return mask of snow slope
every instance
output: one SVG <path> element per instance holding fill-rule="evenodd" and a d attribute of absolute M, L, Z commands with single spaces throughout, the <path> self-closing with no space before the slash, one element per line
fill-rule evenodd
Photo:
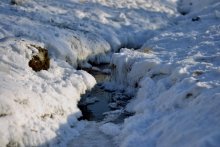
<path fill-rule="evenodd" d="M 196 9 L 191 11 L 188 15 L 179 17 L 173 21 L 174 26 L 163 31 L 151 38 L 143 45 L 141 49 L 134 51 L 127 49 L 121 49 L 120 53 L 114 53 L 111 64 L 115 67 L 114 74 L 114 79 L 116 83 L 127 87 L 128 92 L 133 88 L 137 91 L 136 96 L 126 107 L 127 111 L 135 112 L 135 115 L 125 120 L 123 128 L 120 133 L 119 138 L 117 135 L 116 139 L 122 147 L 145 146 L 151 147 L 176 146 L 180 147 L 191 146 L 195 146 L 204 147 L 209 146 L 216 147 L 220 145 L 220 112 L 218 108 L 220 103 L 220 24 L 220 19 L 219 14 L 220 6 L 220 2 L 216 1 L 212 4 L 203 6 L 202 11 Z M 191 21 L 196 16 L 200 18 L 198 21 Z M 204 0 L 203 4 L 207 4 Z"/>

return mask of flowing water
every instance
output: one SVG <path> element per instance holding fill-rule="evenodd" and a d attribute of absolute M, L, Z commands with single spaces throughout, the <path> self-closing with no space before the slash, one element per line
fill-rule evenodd
<path fill-rule="evenodd" d="M 106 74 L 98 71 L 90 71 L 90 72 L 95 78 L 97 82 L 97 83 L 94 88 L 90 91 L 87 91 L 86 94 L 82 95 L 81 101 L 79 102 L 78 106 L 81 110 L 83 115 L 80 119 L 85 119 L 91 121 L 99 121 L 103 120 L 104 116 L 103 113 L 111 110 L 109 106 L 108 105 L 110 102 L 112 97 L 112 93 L 101 88 L 102 87 L 101 84 L 105 81 L 109 81 L 110 77 L 110 74 Z"/>
<path fill-rule="evenodd" d="M 103 88 L 103 82 L 107 82 L 111 79 L 110 74 L 106 74 L 102 72 L 98 71 L 87 70 L 89 73 L 93 75 L 96 79 L 97 83 L 94 88 L 90 91 L 87 91 L 86 94 L 82 95 L 81 99 L 78 105 L 78 106 L 82 112 L 83 116 L 78 119 L 82 120 L 86 120 L 90 121 L 78 137 L 75 138 L 68 143 L 67 144 L 68 147 L 89 147 L 87 146 L 94 147 L 109 147 L 116 146 L 113 141 L 113 137 L 105 134 L 100 130 L 100 126 L 107 122 L 112 122 L 117 124 L 123 122 L 124 118 L 130 116 L 130 113 L 127 113 L 124 109 L 125 105 L 129 102 L 130 97 L 125 94 L 121 91 L 108 91 L 104 89 Z"/>
<path fill-rule="evenodd" d="M 82 95 L 82 97 L 78 105 L 78 106 L 82 112 L 83 116 L 79 120 L 85 119 L 91 121 L 95 121 L 99 122 L 104 120 L 104 119 L 108 121 L 113 121 L 116 123 L 122 122 L 123 121 L 125 117 L 129 116 L 130 114 L 124 111 L 123 106 L 124 108 L 130 98 L 121 92 L 115 91 L 114 92 L 105 90 L 102 86 L 103 82 L 108 82 L 110 79 L 110 74 L 108 74 L 98 71 L 90 71 L 92 70 L 88 71 L 94 76 L 97 82 L 95 86 L 91 91 L 87 91 L 86 94 Z M 119 107 L 116 106 L 115 108 L 109 106 L 112 104 L 113 105 L 118 105 Z"/>

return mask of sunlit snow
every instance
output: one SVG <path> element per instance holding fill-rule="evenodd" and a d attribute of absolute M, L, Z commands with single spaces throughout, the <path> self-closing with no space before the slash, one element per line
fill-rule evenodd
<path fill-rule="evenodd" d="M 220 0 L 121 0 L 117 1 L 107 0 L 0 0 L 0 7 L 0 129 L 0 147 L 25 146 L 49 146 L 53 147 L 78 146 L 88 146 L 153 147 L 184 147 L 189 146 L 208 147 L 220 147 L 220 141 L 220 7 Z M 98 122 L 84 120 L 80 121 L 78 119 L 82 114 L 77 106 L 82 94 L 96 86 L 96 79 L 84 69 L 100 69 L 92 66 L 108 62 L 111 67 L 111 80 L 102 86 L 110 91 L 119 90 L 132 97 L 123 110 L 135 115 L 129 116 L 121 123 L 108 122 L 104 121 Z M 28 64 L 31 59 L 38 54 L 40 48 L 47 49 L 50 60 L 49 69 L 35 72 Z M 110 69 L 106 69 L 102 71 L 110 74 Z M 96 102 L 95 98 L 86 102 Z M 44 60 L 41 55 L 38 60 Z"/>

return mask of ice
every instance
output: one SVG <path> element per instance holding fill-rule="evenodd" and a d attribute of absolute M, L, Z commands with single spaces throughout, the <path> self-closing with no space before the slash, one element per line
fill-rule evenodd
<path fill-rule="evenodd" d="M 89 97 L 85 100 L 85 104 L 83 103 L 85 105 L 92 104 L 100 100 L 96 97 Z"/>

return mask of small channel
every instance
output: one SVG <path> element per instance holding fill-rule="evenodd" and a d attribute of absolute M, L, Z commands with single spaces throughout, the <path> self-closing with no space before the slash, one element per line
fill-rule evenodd
<path fill-rule="evenodd" d="M 131 114 L 125 111 L 124 112 L 124 108 L 127 103 L 130 99 L 130 97 L 123 94 L 122 92 L 118 91 L 109 91 L 104 89 L 103 87 L 103 83 L 109 81 L 111 77 L 110 73 L 101 72 L 103 68 L 104 67 L 100 67 L 101 71 L 95 70 L 89 70 L 88 72 L 94 76 L 97 82 L 95 86 L 91 91 L 87 91 L 84 95 L 81 96 L 81 101 L 77 104 L 81 111 L 83 116 L 78 120 L 82 120 L 95 121 L 99 122 L 104 120 L 113 122 L 118 123 L 122 122 L 125 118 L 131 115 Z M 107 70 L 110 71 L 110 69 Z M 106 67 L 108 66 L 103 66 Z"/>

